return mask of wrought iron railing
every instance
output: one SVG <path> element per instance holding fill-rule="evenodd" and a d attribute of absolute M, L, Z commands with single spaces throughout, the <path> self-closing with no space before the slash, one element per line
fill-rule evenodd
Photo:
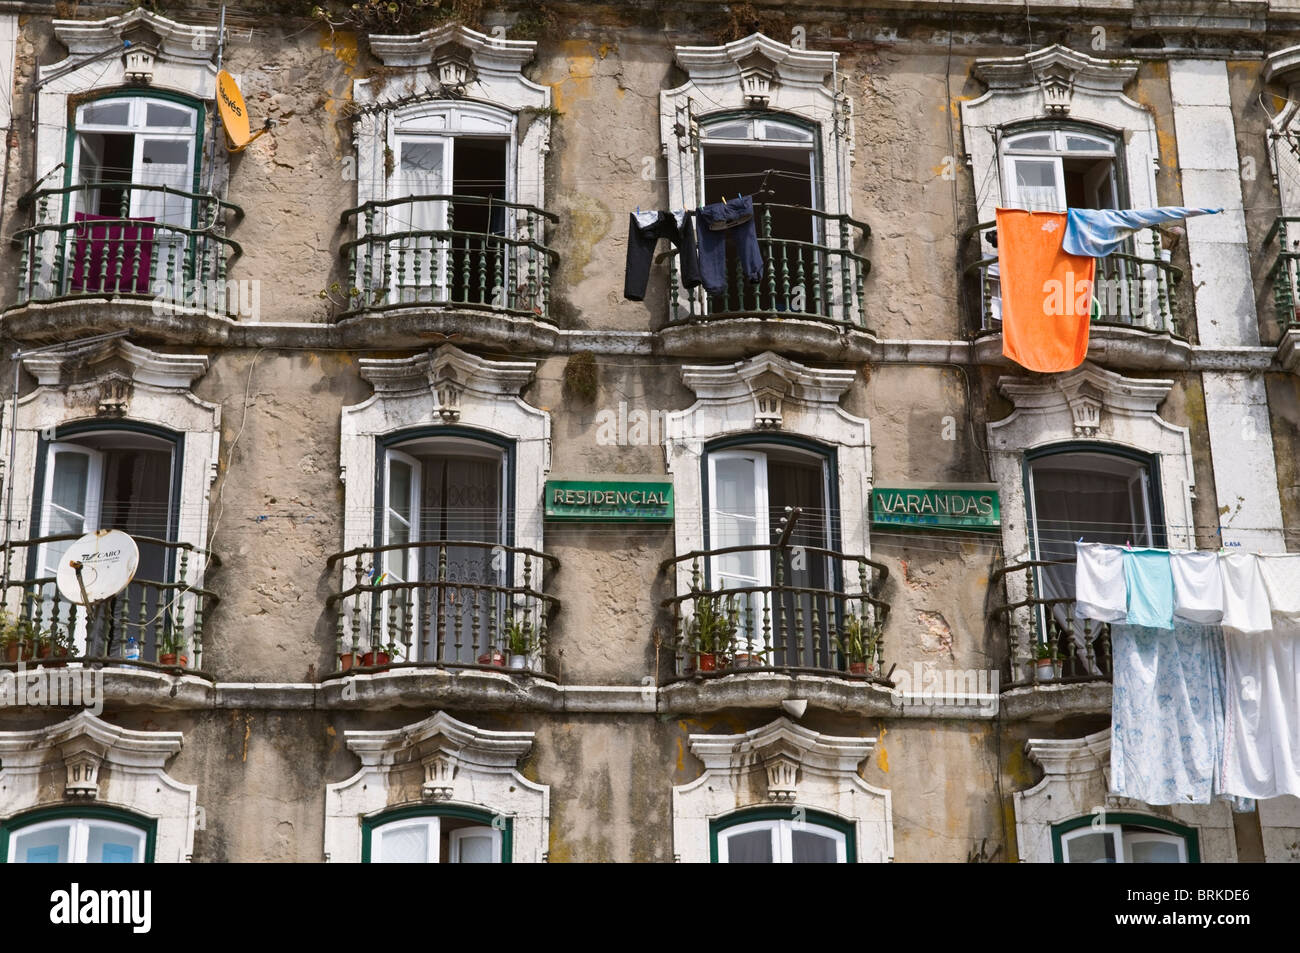
<path fill-rule="evenodd" d="M 535 207 L 486 197 L 457 195 L 413 195 L 395 199 L 371 201 L 342 213 L 342 224 L 360 235 L 341 246 L 347 278 L 345 317 L 362 312 L 433 304 L 523 316 L 550 322 L 551 271 L 559 256 L 546 243 L 546 224 L 559 222 L 558 215 Z M 471 228 L 456 221 L 475 217 L 481 227 Z M 439 227 L 412 227 L 421 220 L 437 222 Z"/>
<path fill-rule="evenodd" d="M 188 192 L 167 186 L 124 182 L 96 182 L 58 188 L 40 189 L 19 199 L 19 208 L 32 210 L 32 224 L 14 234 L 13 244 L 21 250 L 16 308 L 34 301 L 107 296 L 153 299 L 173 311 L 191 308 L 237 316 L 241 313 L 237 289 L 232 304 L 226 269 L 243 252 L 240 245 L 224 235 L 231 215 L 236 222 L 244 216 L 241 208 L 206 194 Z M 78 209 L 105 206 L 105 196 L 113 214 L 88 214 Z M 170 220 L 160 220 L 158 215 L 142 214 L 152 209 L 166 212 Z"/>
<path fill-rule="evenodd" d="M 749 284 L 743 276 L 739 259 L 733 252 L 726 255 L 726 286 L 720 294 L 708 295 L 703 287 L 688 291 L 681 283 L 676 254 L 669 256 L 669 322 L 678 323 L 747 316 L 809 319 L 866 331 L 867 325 L 863 287 L 871 266 L 870 260 L 853 249 L 870 236 L 870 226 L 845 215 L 831 214 L 799 206 L 755 202 L 754 211 L 758 244 L 763 264 L 763 276 L 756 284 Z M 798 239 L 773 236 L 773 215 L 795 220 L 806 236 Z"/>
<path fill-rule="evenodd" d="M 663 562 L 661 570 L 680 580 L 684 564 L 689 566 L 689 583 L 683 592 L 661 603 L 671 616 L 669 643 L 677 677 L 721 675 L 744 669 L 846 676 L 887 684 L 883 631 L 890 605 L 877 596 L 888 574 L 887 567 L 868 559 L 822 548 L 778 542 L 772 545 L 727 547 L 693 552 Z M 707 578 L 717 573 L 718 559 L 739 553 L 761 566 L 766 561 L 771 571 L 769 583 L 724 588 Z"/>
<path fill-rule="evenodd" d="M 1182 271 L 1171 264 L 1162 248 L 1159 230 L 1148 227 L 1143 241 L 1151 250 L 1150 256 L 1117 252 L 1097 260 L 1091 303 L 1091 317 L 1094 324 L 1133 327 L 1191 340 L 1191 330 L 1176 317 L 1175 289 L 1182 277 Z M 985 222 L 968 229 L 963 236 L 964 245 L 975 247 L 975 259 L 964 268 L 963 279 L 973 294 L 972 311 L 977 332 L 1001 330 L 1001 293 L 996 252 L 996 222 Z M 1070 305 L 1078 300 L 1078 289 L 1062 289 L 1062 305 Z"/>
<path fill-rule="evenodd" d="M 1049 567 L 1074 567 L 1074 561 L 1031 560 L 1000 567 L 991 575 L 990 584 L 995 594 L 1005 582 L 1006 601 L 993 607 L 988 618 L 1002 620 L 1006 627 L 1007 659 L 1003 689 L 1045 684 L 1110 681 L 1112 671 L 1110 627 L 1107 623 L 1077 616 L 1074 594 L 1052 597 L 1042 595 L 1041 572 Z"/>
<path fill-rule="evenodd" d="M 355 548 L 330 557 L 327 565 L 340 567 L 340 590 L 328 600 L 336 609 L 336 639 L 340 671 L 406 665 L 507 669 L 544 675 L 551 620 L 560 607 L 557 599 L 542 592 L 543 572 L 559 568 L 556 558 L 535 550 L 475 541 L 429 541 Z M 396 564 L 419 566 L 419 575 L 407 581 L 388 576 L 383 567 Z"/>
<path fill-rule="evenodd" d="M 25 569 L 42 546 L 70 542 L 81 537 L 74 534 L 48 536 L 3 544 L 0 551 L 11 570 L 3 586 L 0 625 L 0 664 L 45 660 L 44 665 L 71 662 L 102 662 L 197 670 L 201 668 L 205 615 L 220 599 L 202 585 L 207 569 L 221 564 L 214 554 L 189 544 L 138 536 L 133 537 L 142 550 L 148 547 L 161 554 L 167 571 L 157 580 L 137 575 L 120 594 L 89 608 L 62 595 L 53 576 L 26 575 Z"/>
<path fill-rule="evenodd" d="M 1276 219 L 1264 241 L 1263 247 L 1265 254 L 1276 239 L 1277 256 L 1268 274 L 1272 284 L 1276 318 L 1283 332 L 1300 328 L 1300 217 L 1289 217 L 1284 216 Z"/>

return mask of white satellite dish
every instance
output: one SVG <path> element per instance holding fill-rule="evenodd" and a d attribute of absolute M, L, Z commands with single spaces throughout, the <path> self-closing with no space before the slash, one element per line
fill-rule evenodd
<path fill-rule="evenodd" d="M 139 564 L 139 550 L 133 538 L 121 530 L 102 530 L 85 535 L 73 542 L 63 554 L 57 568 L 56 582 L 60 594 L 69 601 L 79 605 L 87 605 L 111 598 L 126 588 L 134 577 Z M 80 566 L 80 581 L 77 571 Z"/>

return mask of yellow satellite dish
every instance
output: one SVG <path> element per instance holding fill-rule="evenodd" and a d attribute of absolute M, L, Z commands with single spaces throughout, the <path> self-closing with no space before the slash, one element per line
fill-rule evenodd
<path fill-rule="evenodd" d="M 233 77 L 226 70 L 221 70 L 217 77 L 217 107 L 226 133 L 228 150 L 234 152 L 240 151 L 264 132 L 265 128 L 251 135 L 247 105 Z"/>

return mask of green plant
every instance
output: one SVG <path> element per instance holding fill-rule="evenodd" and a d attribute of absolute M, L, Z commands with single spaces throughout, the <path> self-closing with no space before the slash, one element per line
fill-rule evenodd
<path fill-rule="evenodd" d="M 169 626 L 160 638 L 158 646 L 158 655 L 182 655 L 186 649 L 186 643 L 182 630 L 177 626 Z"/>
<path fill-rule="evenodd" d="M 1035 648 L 1035 658 L 1039 660 L 1047 660 L 1054 661 L 1058 658 L 1055 645 L 1049 641 L 1038 642 Z"/>
<path fill-rule="evenodd" d="M 516 655 L 531 655 L 535 647 L 535 642 L 531 622 L 526 616 L 512 617 L 508 618 L 503 628 L 503 633 L 509 654 Z"/>
<path fill-rule="evenodd" d="M 874 659 L 881 632 L 881 626 L 868 623 L 862 616 L 851 615 L 846 618 L 834 641 L 836 649 L 851 663 L 871 663 Z"/>
<path fill-rule="evenodd" d="M 732 646 L 737 628 L 732 600 L 718 595 L 701 595 L 694 600 L 694 611 L 688 627 L 688 641 L 698 654 L 724 654 Z"/>
<path fill-rule="evenodd" d="M 385 644 L 381 647 L 381 651 L 389 657 L 390 661 L 401 660 L 406 660 L 406 648 L 404 644 L 396 641 Z"/>

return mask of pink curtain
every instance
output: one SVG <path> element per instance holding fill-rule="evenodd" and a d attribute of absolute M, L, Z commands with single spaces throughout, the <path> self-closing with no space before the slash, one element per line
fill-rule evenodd
<path fill-rule="evenodd" d="M 145 224 L 133 225 L 112 217 L 76 212 L 75 217 L 73 264 L 70 291 L 145 294 L 150 293 L 150 278 L 154 228 Z M 131 220 L 142 223 L 151 223 L 155 220 L 151 217 Z"/>

